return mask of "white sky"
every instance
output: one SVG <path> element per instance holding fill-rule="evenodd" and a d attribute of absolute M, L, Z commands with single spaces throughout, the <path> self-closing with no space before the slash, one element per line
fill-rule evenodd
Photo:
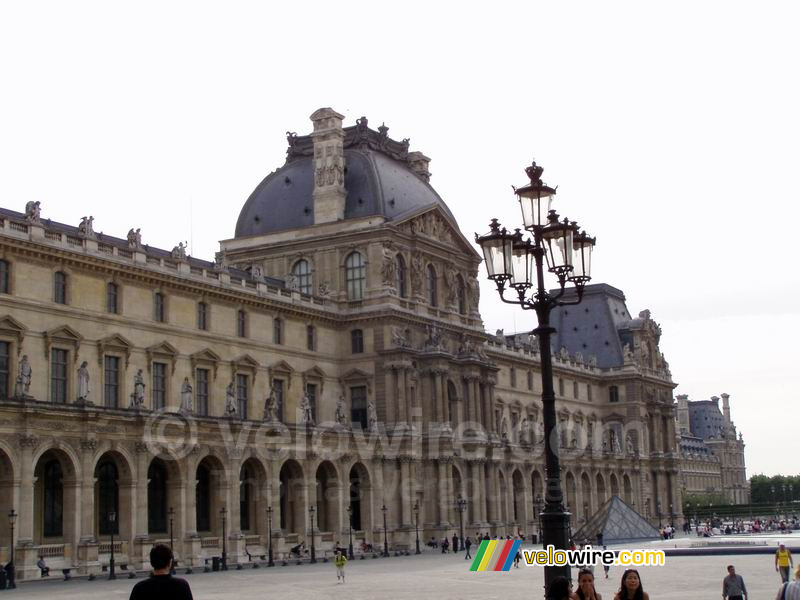
<path fill-rule="evenodd" d="M 141 227 L 145 243 L 167 248 L 189 239 L 193 255 L 211 260 L 219 239 L 231 238 L 241 205 L 264 176 L 284 163 L 286 131 L 310 132 L 309 114 L 326 105 L 346 114 L 346 126 L 365 114 L 374 128 L 385 120 L 394 139 L 411 138 L 411 147 L 431 157 L 432 182 L 456 216 L 466 236 L 485 231 L 491 216 L 516 227 L 520 219 L 511 186 L 525 183 L 523 169 L 534 156 L 545 169 L 545 181 L 560 188 L 556 209 L 598 237 L 594 279 L 623 289 L 633 314 L 648 307 L 663 329 L 662 345 L 680 392 L 697 399 L 731 393 L 733 417 L 747 444 L 748 473 L 797 473 L 796 446 L 800 320 L 796 233 L 798 186 L 794 171 L 800 157 L 799 9 L 791 2 L 521 2 L 473 3 L 301 2 L 184 2 L 5 2 L 0 5 L 0 205 L 21 211 L 28 200 L 41 200 L 44 217 L 77 225 L 83 215 L 93 214 L 95 230 L 123 236 L 131 226 Z M 501 304 L 486 281 L 480 306 L 488 331 L 533 328 L 530 315 Z"/>

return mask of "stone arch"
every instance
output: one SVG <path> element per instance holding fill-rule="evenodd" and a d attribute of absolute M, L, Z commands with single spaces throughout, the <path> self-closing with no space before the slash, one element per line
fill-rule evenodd
<path fill-rule="evenodd" d="M 352 527 L 354 531 L 362 531 L 371 530 L 372 516 L 371 512 L 372 502 L 372 488 L 369 470 L 362 463 L 358 462 L 352 465 L 349 471 L 349 506 L 353 508 L 350 517 L 352 520 Z"/>
<path fill-rule="evenodd" d="M 577 499 L 576 479 L 571 471 L 567 471 L 564 479 L 566 504 L 569 506 L 569 510 L 573 516 L 573 524 L 579 509 Z"/>
<path fill-rule="evenodd" d="M 524 530 L 524 527 L 528 520 L 527 515 L 524 488 L 524 481 L 522 473 L 519 469 L 515 469 L 512 475 L 512 487 L 513 491 L 512 498 L 512 512 L 513 520 L 518 530 Z"/>
<path fill-rule="evenodd" d="M 341 528 L 339 517 L 341 506 L 342 485 L 335 465 L 329 461 L 323 461 L 317 466 L 315 477 L 315 501 L 316 523 L 315 529 L 319 532 L 338 532 Z"/>
<path fill-rule="evenodd" d="M 266 511 L 269 504 L 268 481 L 267 470 L 263 464 L 258 458 L 251 456 L 242 461 L 239 471 L 239 527 L 241 531 L 246 533 L 267 535 L 267 515 Z"/>
<path fill-rule="evenodd" d="M 588 520 L 597 507 L 593 506 L 592 499 L 592 491 L 591 480 L 589 476 L 585 471 L 581 475 L 582 497 L 582 507 L 583 512 L 582 514 L 584 519 Z"/>
<path fill-rule="evenodd" d="M 117 449 L 99 452 L 93 465 L 94 481 L 94 507 L 93 532 L 96 537 L 110 536 L 111 532 L 126 539 L 130 539 L 133 533 L 131 517 L 134 511 L 135 501 L 135 485 L 134 470 L 128 457 Z M 110 516 L 111 512 L 115 513 L 114 524 L 111 523 Z"/>
<path fill-rule="evenodd" d="M 503 525 L 507 524 L 509 522 L 508 507 L 507 505 L 509 496 L 506 478 L 501 468 L 498 472 L 498 477 L 499 497 L 498 501 L 499 507 L 499 519 Z"/>
<path fill-rule="evenodd" d="M 5 443 L 0 443 L 0 506 L 7 507 L 15 507 L 15 503 L 14 499 L 15 463 L 14 455 L 9 450 Z M 10 530 L 7 517 L 6 519 L 0 519 L 0 539 L 8 540 L 10 534 Z M 24 510 L 29 510 L 29 507 L 24 507 Z M 22 506 L 18 512 L 22 512 Z"/>
<path fill-rule="evenodd" d="M 626 503 L 633 506 L 634 500 L 631 479 L 627 473 L 623 475 L 623 498 Z"/>
<path fill-rule="evenodd" d="M 305 523 L 306 502 L 305 500 L 306 484 L 302 467 L 295 459 L 288 459 L 283 464 L 279 472 L 280 490 L 280 517 L 279 521 L 280 527 L 286 533 L 300 535 L 305 535 Z"/>
<path fill-rule="evenodd" d="M 226 470 L 221 460 L 213 454 L 208 454 L 199 460 L 194 474 L 195 478 L 195 510 L 197 531 L 202 535 L 204 533 L 215 537 L 221 535 L 222 531 L 221 520 L 221 511 L 224 506 L 229 514 L 232 507 L 226 507 L 224 492 L 227 481 Z"/>
<path fill-rule="evenodd" d="M 604 478 L 602 473 L 597 473 L 595 478 L 596 484 L 597 504 L 598 508 L 605 503 L 606 499 L 606 487 Z"/>
<path fill-rule="evenodd" d="M 612 473 L 610 476 L 610 488 L 612 496 L 620 496 L 620 491 L 618 479 L 616 474 Z"/>
<path fill-rule="evenodd" d="M 74 460 L 74 454 L 63 446 L 58 444 L 54 447 L 43 449 L 34 463 L 34 541 L 40 543 L 56 543 L 63 540 L 67 542 L 77 540 L 77 535 L 75 519 L 70 517 L 80 511 L 78 462 Z"/>

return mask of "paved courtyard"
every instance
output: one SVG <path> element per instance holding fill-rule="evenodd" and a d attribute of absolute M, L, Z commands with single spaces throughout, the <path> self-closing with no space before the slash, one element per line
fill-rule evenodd
<path fill-rule="evenodd" d="M 245 600 L 271 598 L 289 598 L 323 600 L 339 597 L 357 600 L 378 598 L 397 599 L 526 599 L 542 597 L 543 573 L 541 568 L 522 566 L 507 573 L 485 573 L 468 571 L 470 562 L 450 554 L 430 552 L 418 556 L 382 558 L 351 561 L 347 567 L 347 584 L 337 584 L 333 563 L 243 570 L 220 573 L 199 573 L 187 576 L 196 599 Z M 645 589 L 653 600 L 719 598 L 726 564 L 733 563 L 744 577 L 753 600 L 772 600 L 780 584 L 770 555 L 749 555 L 745 556 L 668 557 L 666 567 L 640 568 Z M 120 579 L 114 582 L 77 580 L 65 582 L 55 578 L 50 581 L 21 584 L 17 591 L 7 593 L 26 598 L 55 598 L 59 600 L 126 599 L 137 580 Z M 613 566 L 609 579 L 599 579 L 597 587 L 605 599 L 612 600 L 623 569 Z"/>

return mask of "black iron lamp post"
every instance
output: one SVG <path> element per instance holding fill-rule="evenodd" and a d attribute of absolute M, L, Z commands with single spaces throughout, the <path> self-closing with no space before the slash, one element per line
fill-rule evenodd
<path fill-rule="evenodd" d="M 537 495 L 535 499 L 534 503 L 536 514 L 537 537 L 541 535 L 541 518 L 542 500 L 541 496 Z"/>
<path fill-rule="evenodd" d="M 116 523 L 116 512 L 110 511 L 108 514 L 108 520 L 110 527 L 110 534 L 111 538 L 110 549 L 109 572 L 108 580 L 116 580 L 115 567 L 115 558 L 114 535 L 114 531 Z"/>
<path fill-rule="evenodd" d="M 274 567 L 273 553 L 272 530 L 272 518 L 273 510 L 271 506 L 268 506 L 267 510 L 268 520 L 268 562 L 267 567 Z"/>
<path fill-rule="evenodd" d="M 383 513 L 384 542 L 384 547 L 383 556 L 388 558 L 389 554 L 388 547 L 387 524 L 387 513 L 388 509 L 384 504 L 381 509 Z"/>
<path fill-rule="evenodd" d="M 315 565 L 316 561 L 315 552 L 314 527 L 314 519 L 315 509 L 314 505 L 310 505 L 309 508 L 310 519 L 311 529 L 311 558 L 310 562 Z"/>
<path fill-rule="evenodd" d="M 12 508 L 8 515 L 8 519 L 10 530 L 10 545 L 9 568 L 9 583 L 8 585 L 10 589 L 16 589 L 15 577 L 14 546 L 14 527 L 18 515 L 13 508 Z"/>
<path fill-rule="evenodd" d="M 464 540 L 463 517 L 463 514 L 466 508 L 467 501 L 463 497 L 459 495 L 456 501 L 459 513 L 460 530 L 460 534 L 459 551 L 465 551 Z"/>
<path fill-rule="evenodd" d="M 489 279 L 495 282 L 502 302 L 520 305 L 523 310 L 535 310 L 538 326 L 533 332 L 539 339 L 541 362 L 542 394 L 547 480 L 544 510 L 541 514 L 544 546 L 552 545 L 557 549 L 568 549 L 569 516 L 564 509 L 558 449 L 551 444 L 557 424 L 550 339 L 555 330 L 550 324 L 550 313 L 555 307 L 577 304 L 581 301 L 585 284 L 590 281 L 591 253 L 596 241 L 584 232 L 579 232 L 577 224 L 566 219 L 562 220 L 549 208 L 557 190 L 544 184 L 541 178 L 544 169 L 534 163 L 525 169 L 530 181 L 528 185 L 515 189 L 522 210 L 523 228 L 533 236 L 529 239 L 518 229 L 512 232 L 502 227 L 496 219 L 492 219 L 489 234 L 475 237 L 483 252 Z M 569 566 L 545 567 L 545 586 L 548 590 L 551 583 L 558 576 L 570 577 Z M 544 282 L 545 262 L 548 271 L 557 277 L 559 289 L 556 293 L 549 293 Z M 568 283 L 575 285 L 575 295 L 569 301 L 562 300 Z M 505 291 L 510 291 L 511 299 L 505 297 Z"/>
<path fill-rule="evenodd" d="M 222 522 L 222 563 L 221 567 L 223 571 L 227 571 L 227 555 L 226 526 L 227 510 L 225 506 L 223 506 L 220 511 L 221 518 Z"/>
<path fill-rule="evenodd" d="M 349 534 L 348 557 L 349 561 L 354 559 L 353 543 L 352 537 L 353 515 L 353 509 L 352 505 L 348 505 L 347 510 L 349 517 Z"/>
<path fill-rule="evenodd" d="M 673 504 L 670 503 L 669 507 L 670 513 L 670 527 L 674 529 L 674 518 L 675 516 Z"/>
<path fill-rule="evenodd" d="M 419 511 L 420 509 L 418 499 L 415 503 L 413 508 L 415 516 L 415 527 L 416 543 L 416 547 L 415 554 L 419 555 L 421 553 L 420 544 L 418 522 Z"/>

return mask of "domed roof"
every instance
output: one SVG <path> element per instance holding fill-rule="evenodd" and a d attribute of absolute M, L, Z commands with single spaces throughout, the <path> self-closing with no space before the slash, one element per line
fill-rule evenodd
<path fill-rule="evenodd" d="M 366 128 L 366 119 L 362 118 L 357 126 L 344 129 L 345 135 L 344 147 L 345 167 L 344 185 L 346 190 L 345 219 L 379 216 L 392 220 L 432 205 L 439 205 L 453 219 L 452 215 L 442 199 L 427 181 L 427 158 L 418 153 L 408 153 L 408 141 L 397 142 L 386 137 L 387 128 L 381 127 L 380 133 Z M 252 193 L 242 208 L 236 226 L 235 237 L 258 235 L 314 225 L 314 182 L 313 147 L 309 136 L 289 135 L 288 163 L 266 177 Z"/>

